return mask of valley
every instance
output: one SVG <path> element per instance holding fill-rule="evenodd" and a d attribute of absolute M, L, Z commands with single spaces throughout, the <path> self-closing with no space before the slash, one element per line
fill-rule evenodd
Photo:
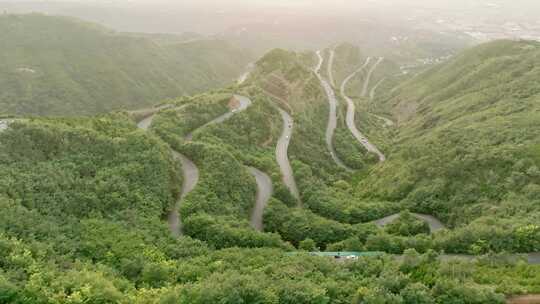
<path fill-rule="evenodd" d="M 0 106 L 0 261 L 0 303 L 191 303 L 269 303 L 441 304 L 534 303 L 540 290 L 540 43 L 532 41 L 497 40 L 465 49 L 439 63 L 416 67 L 411 74 L 401 73 L 405 55 L 412 48 L 381 49 L 350 43 L 338 43 L 301 51 L 272 49 L 257 59 L 252 51 L 225 40 L 195 38 L 184 40 L 175 35 L 119 33 L 73 19 L 41 15 L 8 15 L 0 16 L 0 27 L 18 29 L 0 36 L 21 43 L 7 46 L 0 69 Z M 14 69 L 21 66 L 32 68 L 36 73 Z M 70 39 L 57 38 L 59 31 Z"/>

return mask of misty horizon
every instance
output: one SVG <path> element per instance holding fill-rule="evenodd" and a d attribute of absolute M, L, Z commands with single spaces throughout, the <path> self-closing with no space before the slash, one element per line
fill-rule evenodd
<path fill-rule="evenodd" d="M 436 1 L 419 0 L 415 1 L 401 0 L 397 1 L 383 0 L 356 1 L 352 0 L 329 1 L 325 0 L 313 1 L 302 0 L 276 1 L 261 0 L 257 1 L 237 0 L 220 1 L 206 0 L 191 0 L 179 2 L 167 0 L 150 1 L 146 0 L 103 0 L 99 1 L 81 0 L 45 1 L 15 1 L 5 0 L 0 2 L 0 9 L 9 13 L 21 13 L 38 12 L 50 14 L 72 16 L 100 23 L 119 31 L 158 33 L 180 33 L 191 32 L 207 35 L 218 34 L 233 28 L 261 25 L 270 26 L 275 28 L 284 27 L 291 31 L 300 30 L 306 25 L 330 34 L 343 27 L 363 21 L 368 21 L 376 24 L 443 31 L 454 30 L 459 25 L 472 24 L 483 22 L 490 25 L 498 25 L 506 23 L 516 23 L 528 29 L 540 26 L 536 18 L 536 12 L 540 11 L 540 2 L 527 0 L 505 1 L 501 0 L 453 1 L 440 0 Z"/>

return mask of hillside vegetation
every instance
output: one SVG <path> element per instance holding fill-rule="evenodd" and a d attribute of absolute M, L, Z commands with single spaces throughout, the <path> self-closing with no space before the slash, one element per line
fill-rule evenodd
<path fill-rule="evenodd" d="M 202 92 L 233 82 L 252 58 L 250 53 L 219 40 L 205 40 L 183 43 L 158 35 L 121 34 L 94 24 L 66 17 L 56 17 L 34 14 L 30 15 L 0 15 L 0 39 L 2 43 L 0 56 L 0 114 L 31 115 L 74 115 L 103 113 L 118 109 L 134 109 L 149 106 L 163 99 Z M 165 38 L 170 43 L 162 43 Z"/>
<path fill-rule="evenodd" d="M 15 122 L 0 134 L 0 167 L 3 173 L 0 184 L 0 299 L 5 303 L 134 303 L 143 304 L 176 302 L 187 303 L 306 303 L 427 303 L 504 303 L 503 294 L 539 290 L 537 267 L 521 264 L 499 264 L 490 259 L 478 262 L 440 261 L 433 252 L 420 256 L 413 250 L 408 251 L 401 262 L 388 256 L 369 257 L 338 264 L 331 259 L 300 254 L 289 254 L 282 248 L 268 248 L 267 244 L 280 236 L 259 233 L 247 228 L 235 211 L 224 211 L 231 216 L 220 216 L 218 211 L 194 204 L 197 200 L 191 199 L 195 214 L 187 218 L 197 237 L 206 236 L 208 243 L 185 236 L 172 238 L 162 218 L 171 206 L 179 188 L 178 168 L 166 144 L 157 137 L 138 130 L 126 115 L 117 114 L 90 118 L 64 119 L 38 119 Z M 184 150 L 202 149 L 195 161 L 202 165 L 206 182 L 201 185 L 209 196 L 228 197 L 215 191 L 224 188 L 217 183 L 214 165 L 230 176 L 232 189 L 242 173 L 238 162 L 204 138 L 222 133 L 216 125 L 213 131 L 203 132 Z M 301 208 L 290 214 L 286 208 L 278 215 L 306 221 L 298 225 L 316 225 L 322 221 L 315 216 L 303 216 Z M 230 201 L 209 201 L 208 207 L 234 208 Z M 254 118 L 261 109 L 255 109 L 228 127 L 244 122 L 246 117 Z M 315 245 L 308 239 L 300 244 L 302 248 L 313 250 Z M 328 226 L 309 231 L 328 235 Z M 351 233 L 350 229 L 334 225 L 333 231 Z M 235 248 L 218 250 L 210 244 Z M 233 141 L 232 149 L 241 142 Z"/>
<path fill-rule="evenodd" d="M 386 163 L 364 162 L 363 154 L 356 156 L 365 164 L 352 172 L 344 172 L 330 157 L 324 138 L 329 106 L 319 81 L 310 68 L 316 64 L 314 54 L 274 50 L 261 59 L 246 83 L 187 97 L 180 97 L 167 101 L 171 106 L 157 112 L 148 131 L 140 130 L 125 111 L 89 117 L 15 119 L 1 125 L 0 140 L 0 303 L 74 304 L 83 303 L 116 304 L 154 304 L 158 303 L 219 304 L 255 303 L 266 304 L 448 304 L 503 304 L 507 295 L 540 292 L 540 265 L 530 264 L 519 255 L 507 255 L 506 250 L 514 253 L 540 251 L 539 170 L 540 163 L 538 83 L 540 47 L 538 43 L 501 41 L 472 49 L 374 100 L 372 108 L 392 114 L 399 123 L 389 140 Z M 284 127 L 277 106 L 287 110 L 295 120 L 288 154 L 300 194 L 297 200 L 284 184 L 274 152 Z M 178 204 L 184 234 L 172 235 L 165 220 L 178 201 L 182 183 L 182 164 L 173 157 L 174 150 L 192 160 L 200 172 L 197 184 Z M 248 167 L 255 167 L 270 177 L 274 191 L 264 211 L 264 230 L 253 230 L 248 221 L 256 199 L 257 185 Z M 308 251 L 371 251 L 358 259 L 339 260 L 307 254 Z M 252 104 L 220 123 L 206 124 L 231 110 L 236 94 L 250 97 Z M 439 216 L 449 227 L 430 234 L 430 226 L 413 211 Z M 360 152 L 355 147 L 344 145 L 344 134 L 335 139 L 343 154 Z M 399 212 L 399 219 L 381 228 L 373 221 Z M 476 254 L 453 257 L 440 253 Z"/>
<path fill-rule="evenodd" d="M 478 243 L 484 251 L 516 250 L 521 251 L 540 250 L 539 204 L 540 194 L 540 77 L 540 44 L 533 42 L 497 41 L 468 50 L 445 64 L 436 67 L 411 80 L 390 95 L 379 99 L 380 106 L 392 113 L 399 126 L 388 162 L 378 168 L 358 185 L 357 192 L 362 197 L 405 202 L 415 210 L 438 216 L 452 226 L 458 228 L 455 235 L 445 236 L 463 250 Z"/>

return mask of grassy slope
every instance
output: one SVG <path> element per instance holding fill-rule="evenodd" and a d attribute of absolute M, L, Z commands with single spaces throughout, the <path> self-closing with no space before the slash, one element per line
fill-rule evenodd
<path fill-rule="evenodd" d="M 96 25 L 65 17 L 53 17 L 34 14 L 30 15 L 0 15 L 0 39 L 3 43 L 0 55 L 0 114 L 67 115 L 101 113 L 120 108 L 132 109 L 150 105 L 161 99 L 200 92 L 232 82 L 250 60 L 250 54 L 223 41 L 201 41 L 190 43 L 159 43 L 150 37 L 116 33 Z"/>

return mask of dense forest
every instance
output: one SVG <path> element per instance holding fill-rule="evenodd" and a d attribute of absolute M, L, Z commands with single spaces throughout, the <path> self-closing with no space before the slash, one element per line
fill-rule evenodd
<path fill-rule="evenodd" d="M 463 251 L 480 245 L 482 252 L 503 250 L 520 252 L 539 251 L 540 224 L 540 187 L 540 135 L 539 122 L 540 72 L 540 44 L 533 42 L 497 41 L 466 51 L 444 64 L 427 71 L 380 99 L 381 107 L 395 119 L 398 125 L 398 130 L 389 149 L 392 156 L 389 161 L 375 170 L 358 184 L 356 194 L 364 198 L 400 201 L 418 212 L 435 215 L 456 230 L 440 236 L 440 241 L 454 251 Z"/>
<path fill-rule="evenodd" d="M 0 39 L 2 43 L 0 56 L 0 114 L 31 115 L 51 115 L 58 116 L 95 114 L 121 109 L 135 109 L 149 106 L 164 99 L 202 92 L 225 85 L 233 81 L 254 58 L 250 52 L 236 47 L 225 41 L 204 39 L 183 43 L 180 37 L 172 35 L 126 34 L 118 33 L 98 25 L 66 17 L 47 16 L 38 14 L 22 15 L 9 15 L 0 15 Z"/>
<path fill-rule="evenodd" d="M 205 227 L 221 234 L 222 240 L 210 239 L 203 243 L 187 236 L 172 238 L 161 218 L 169 209 L 178 190 L 178 168 L 166 144 L 153 135 L 138 130 L 126 115 L 116 114 L 88 119 L 37 119 L 12 123 L 0 136 L 0 163 L 2 167 L 1 216 L 0 300 L 4 303 L 220 303 L 337 303 L 484 303 L 504 303 L 503 294 L 538 291 L 538 267 L 496 257 L 486 257 L 478 261 L 440 260 L 433 251 L 421 255 L 409 249 L 401 261 L 387 256 L 377 256 L 338 264 L 330 258 L 286 254 L 292 247 L 275 248 L 271 243 L 243 244 L 254 232 L 240 227 L 224 228 L 235 222 L 222 222 L 212 209 L 191 217 Z M 315 245 L 306 240 L 298 246 L 307 250 L 315 250 Z M 230 248 L 217 250 L 213 243 Z M 233 164 L 226 170 L 242 170 Z M 212 185 L 207 182 L 202 186 L 212 191 Z M 224 235 L 227 231 L 241 240 Z M 217 173 L 208 172 L 208 179 Z M 226 239 L 237 243 L 225 243 Z"/>
<path fill-rule="evenodd" d="M 354 93 L 358 126 L 369 113 L 385 115 L 397 123 L 392 127 L 378 128 L 379 120 L 369 119 L 367 134 L 383 148 L 388 160 L 381 163 L 349 134 L 344 121 L 346 108 L 339 95 L 338 124 L 333 140 L 337 152 L 354 170 L 346 171 L 335 164 L 325 142 L 329 103 L 313 70 L 317 63 L 315 54 L 275 50 L 262 57 L 245 83 L 208 91 L 202 94 L 164 99 L 148 130 L 138 129 L 133 113 L 121 111 L 89 117 L 14 119 L 0 134 L 0 288 L 0 303 L 263 303 L 464 304 L 505 303 L 506 295 L 540 293 L 540 266 L 529 262 L 525 254 L 540 251 L 540 174 L 538 81 L 540 47 L 538 43 L 501 41 L 476 47 L 401 84 L 397 89 L 381 91 L 373 101 Z M 181 194 L 183 168 L 173 152 L 183 154 L 197 166 L 200 176 L 195 188 L 180 201 L 179 210 L 183 233 L 177 238 L 170 233 L 166 220 Z M 265 210 L 263 231 L 251 228 L 249 221 L 259 189 L 248 168 L 256 168 L 269 176 L 274 190 Z M 299 193 L 298 197 L 291 191 L 276 160 L 276 150 L 283 128 L 293 128 L 288 152 Z M 335 71 L 336 86 L 355 69 L 345 64 L 366 58 L 350 44 L 336 48 Z M 336 260 L 332 257 L 316 256 L 318 251 L 351 251 L 367 253 L 358 259 Z M 241 112 L 234 111 L 235 93 L 250 97 L 252 104 Z M 440 218 L 444 226 L 435 232 L 419 213 Z M 391 63 L 373 75 L 378 80 L 395 68 Z M 295 126 L 285 124 L 279 111 L 289 112 Z M 213 124 L 207 123 L 225 113 L 234 113 L 229 119 Z M 379 219 L 398 214 L 397 219 L 383 226 Z M 323 66 L 328 64 L 330 51 L 325 50 Z M 351 86 L 360 85 L 364 76 L 360 74 Z"/>

